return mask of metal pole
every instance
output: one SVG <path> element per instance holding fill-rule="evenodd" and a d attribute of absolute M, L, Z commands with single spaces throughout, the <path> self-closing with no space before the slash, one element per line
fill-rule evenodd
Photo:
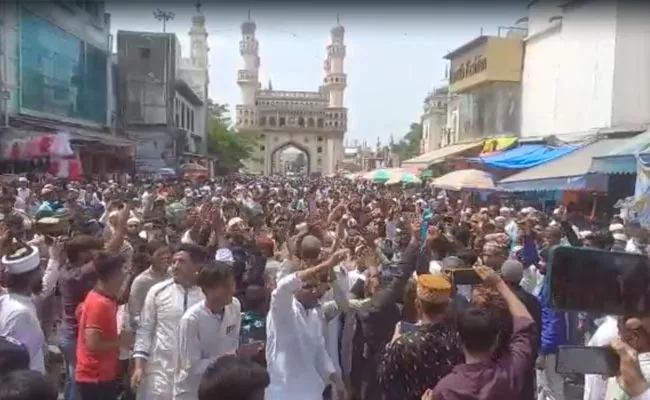
<path fill-rule="evenodd" d="M 157 10 L 153 12 L 154 18 L 162 22 L 163 26 L 163 31 L 165 34 L 166 30 L 166 23 L 169 21 L 174 19 L 175 15 L 173 12 L 159 9 L 157 9 Z"/>

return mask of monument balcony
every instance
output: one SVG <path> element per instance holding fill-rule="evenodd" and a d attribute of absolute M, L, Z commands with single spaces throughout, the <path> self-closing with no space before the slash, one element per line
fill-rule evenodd
<path fill-rule="evenodd" d="M 346 46 L 341 44 L 331 44 L 327 46 L 327 53 L 329 57 L 345 57 L 346 55 Z"/>
<path fill-rule="evenodd" d="M 237 73 L 237 82 L 240 83 L 246 83 L 257 82 L 258 78 L 258 74 L 257 71 L 245 70 L 238 70 Z"/>
<path fill-rule="evenodd" d="M 344 73 L 330 73 L 323 79 L 323 83 L 326 87 L 331 88 L 337 88 L 344 89 L 347 85 L 347 75 Z"/>
<path fill-rule="evenodd" d="M 250 41 L 246 41 L 242 40 L 239 45 L 240 49 L 240 53 L 241 55 L 248 54 L 257 54 L 259 46 L 258 42 L 255 40 Z"/>

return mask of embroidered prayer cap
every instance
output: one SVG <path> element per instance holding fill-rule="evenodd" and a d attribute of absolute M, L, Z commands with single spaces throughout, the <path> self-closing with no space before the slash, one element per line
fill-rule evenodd
<path fill-rule="evenodd" d="M 441 275 L 424 274 L 417 277 L 417 284 L 416 295 L 419 300 L 428 303 L 440 303 L 440 304 L 448 302 L 451 296 L 452 287 L 450 282 L 445 277 Z"/>
<path fill-rule="evenodd" d="M 236 225 L 245 223 L 244 222 L 244 220 L 242 218 L 238 217 L 233 217 L 235 218 L 231 218 L 227 223 L 227 228 L 230 229 L 234 227 Z"/>
<path fill-rule="evenodd" d="M 613 224 L 612 223 L 609 227 L 609 231 L 613 233 L 616 232 L 621 232 L 625 229 L 624 228 L 623 224 L 617 223 Z"/>
<path fill-rule="evenodd" d="M 232 253 L 231 250 L 230 250 L 226 248 L 222 248 L 217 251 L 215 255 L 215 261 L 221 262 L 232 263 L 234 262 L 234 258 Z"/>
<path fill-rule="evenodd" d="M 498 255 L 498 254 L 506 252 L 508 250 L 502 244 L 496 241 L 488 241 L 484 244 L 483 249 L 483 253 L 489 255 Z"/>
<path fill-rule="evenodd" d="M 1 262 L 6 272 L 13 275 L 23 274 L 29 272 L 38 268 L 40 264 L 40 257 L 38 249 L 33 246 L 26 246 L 20 248 L 12 254 L 6 255 L 2 257 Z"/>

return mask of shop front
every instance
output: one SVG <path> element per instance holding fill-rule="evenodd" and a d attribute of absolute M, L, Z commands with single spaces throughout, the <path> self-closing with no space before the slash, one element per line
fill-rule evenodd
<path fill-rule="evenodd" d="M 61 128 L 61 130 L 45 128 L 38 125 L 31 126 L 12 127 L 4 133 L 0 144 L 1 148 L 0 173 L 23 174 L 29 174 L 36 179 L 43 176 L 48 175 L 71 179 L 116 179 L 132 172 L 133 168 L 133 146 L 129 140 L 111 135 L 74 129 Z"/>

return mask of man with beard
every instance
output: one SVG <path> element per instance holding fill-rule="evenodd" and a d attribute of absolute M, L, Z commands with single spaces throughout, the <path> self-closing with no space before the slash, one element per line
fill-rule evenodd
<path fill-rule="evenodd" d="M 0 296 L 0 335 L 12 337 L 25 345 L 29 351 L 30 361 L 30 369 L 45 373 L 44 357 L 45 339 L 32 298 L 33 293 L 39 291 L 42 278 L 39 253 L 36 247 L 23 247 L 12 253 L 1 258 L 7 274 L 5 282 L 8 293 Z"/>
<path fill-rule="evenodd" d="M 137 329 L 133 355 L 135 365 L 131 380 L 132 387 L 138 389 L 138 399 L 169 400 L 173 398 L 173 384 L 174 364 L 178 340 L 178 326 L 185 311 L 205 298 L 200 288 L 196 285 L 197 275 L 202 265 L 206 263 L 207 257 L 203 249 L 199 246 L 188 244 L 181 244 L 173 256 L 172 265 L 172 278 L 163 281 L 153 285 L 146 295 Z"/>

